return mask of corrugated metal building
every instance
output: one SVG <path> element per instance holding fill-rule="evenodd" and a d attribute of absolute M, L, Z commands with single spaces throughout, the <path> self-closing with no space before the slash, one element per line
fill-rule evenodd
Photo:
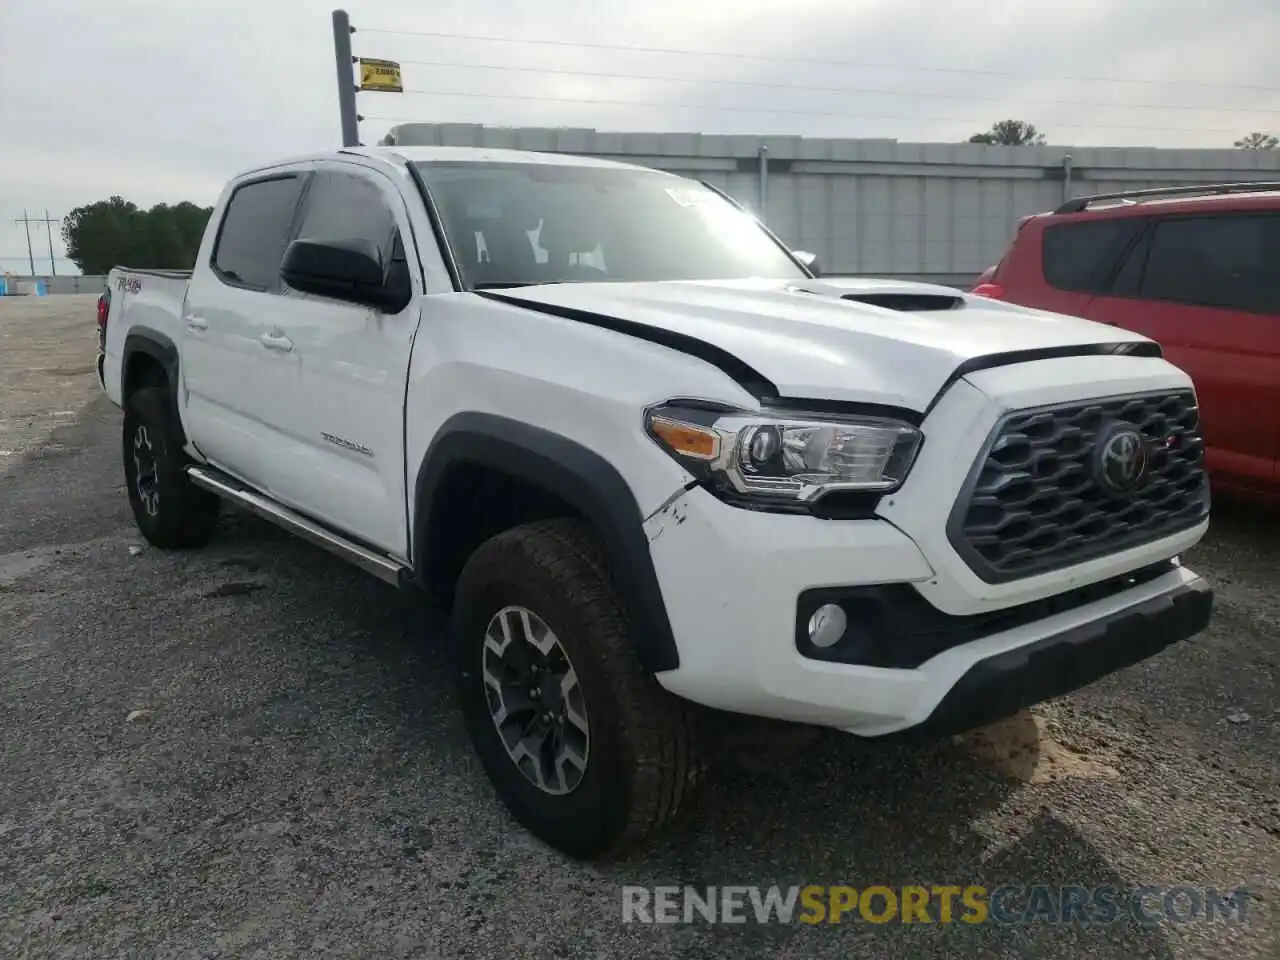
<path fill-rule="evenodd" d="M 1280 180 L 1280 150 L 1177 150 L 1134 148 L 1004 147 L 969 144 L 912 144 L 888 140 L 613 132 L 568 128 L 513 128 L 423 123 L 396 126 L 382 142 L 406 145 L 483 146 L 581 154 L 656 167 L 710 182 L 753 209 L 791 246 L 815 252 L 826 273 L 910 277 L 964 285 L 1003 254 L 1019 217 L 1050 209 L 1072 196 L 1169 185 L 1250 180 Z"/>

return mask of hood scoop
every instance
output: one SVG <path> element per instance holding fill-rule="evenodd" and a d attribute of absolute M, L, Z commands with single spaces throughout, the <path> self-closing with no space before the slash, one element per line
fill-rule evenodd
<path fill-rule="evenodd" d="M 902 312 L 923 312 L 952 310 L 962 308 L 966 302 L 962 296 L 956 295 L 911 292 L 867 292 L 844 294 L 839 299 Z"/>
<path fill-rule="evenodd" d="M 963 308 L 967 301 L 960 291 L 939 285 L 907 281 L 892 281 L 858 278 L 831 278 L 805 284 L 790 284 L 791 291 L 822 297 L 826 297 L 893 311 L 915 313 L 949 311 Z"/>

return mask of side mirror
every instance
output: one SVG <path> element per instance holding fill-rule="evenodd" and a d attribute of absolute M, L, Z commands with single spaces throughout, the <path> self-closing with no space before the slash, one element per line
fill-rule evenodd
<path fill-rule="evenodd" d="M 375 307 L 388 307 L 387 275 L 376 246 L 365 240 L 318 241 L 299 239 L 290 244 L 284 256 L 279 275 L 288 286 L 298 290 L 352 303 Z"/>
<path fill-rule="evenodd" d="M 812 252 L 800 250 L 794 250 L 792 253 L 793 257 L 797 260 L 816 277 L 821 275 L 820 267 L 816 255 Z"/>

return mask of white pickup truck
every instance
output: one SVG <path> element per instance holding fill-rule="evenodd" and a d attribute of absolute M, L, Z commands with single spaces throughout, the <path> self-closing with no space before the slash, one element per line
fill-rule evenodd
<path fill-rule="evenodd" d="M 1207 531 L 1209 498 L 1193 383 L 1151 341 L 1119 329 L 908 282 L 820 279 L 817 268 L 714 188 L 662 172 L 592 159 L 479 149 L 360 148 L 291 160 L 237 176 L 220 196 L 191 275 L 115 269 L 103 346 L 103 387 L 123 411 L 123 466 L 140 532 L 159 548 L 198 547 L 213 535 L 221 500 L 252 510 L 395 584 L 426 590 L 448 608 L 462 709 L 477 752 L 502 801 L 531 832 L 574 857 L 605 857 L 624 850 L 675 815 L 703 770 L 704 735 L 743 714 L 839 729 L 867 737 L 938 735 L 974 727 L 1069 691 L 1198 633 L 1211 618 L 1211 589 L 1178 558 Z"/>

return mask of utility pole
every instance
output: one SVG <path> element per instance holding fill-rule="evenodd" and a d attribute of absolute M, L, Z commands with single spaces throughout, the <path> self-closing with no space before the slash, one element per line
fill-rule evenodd
<path fill-rule="evenodd" d="M 332 16 L 334 47 L 343 147 L 359 146 L 358 120 L 356 110 L 356 86 L 354 82 L 351 37 L 353 31 L 347 11 L 338 9 L 333 11 Z"/>
<path fill-rule="evenodd" d="M 48 238 L 48 242 L 51 276 L 56 276 L 56 265 L 52 241 L 52 224 L 57 223 L 56 219 L 50 217 L 47 208 L 43 218 L 31 218 L 24 209 L 22 218 L 15 218 L 15 222 L 23 223 L 28 248 L 30 275 L 35 276 L 33 249 L 30 234 L 30 225 L 34 223 L 43 223 L 46 227 Z"/>
<path fill-rule="evenodd" d="M 57 221 L 49 217 L 48 211 L 46 207 L 44 221 L 46 225 L 51 272 L 51 276 L 56 276 L 56 266 L 52 241 L 52 225 Z"/>
<path fill-rule="evenodd" d="M 34 260 L 30 235 L 30 225 L 33 221 L 27 216 L 27 211 L 24 209 L 22 218 L 15 218 L 15 222 L 22 223 L 24 227 L 28 249 L 30 272 L 31 277 L 35 277 Z"/>

